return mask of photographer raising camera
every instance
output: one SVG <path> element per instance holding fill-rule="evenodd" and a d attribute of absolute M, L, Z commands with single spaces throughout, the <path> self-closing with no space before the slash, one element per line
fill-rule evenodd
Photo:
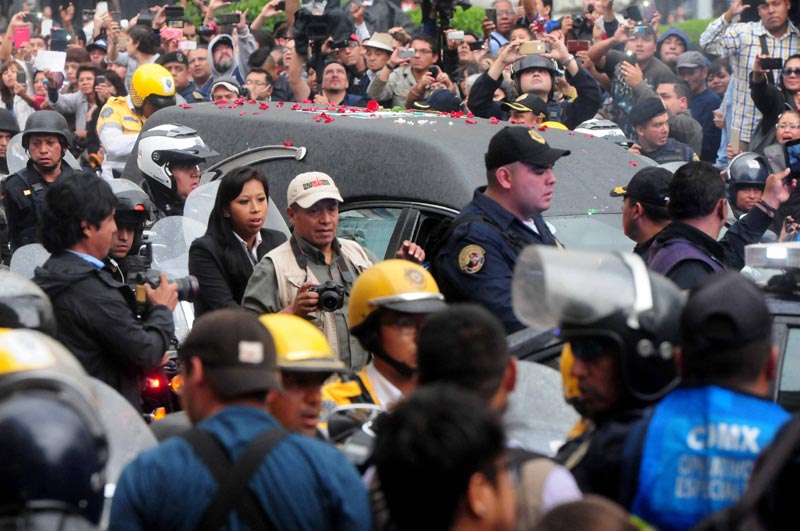
<path fill-rule="evenodd" d="M 332 178 L 323 172 L 307 172 L 296 176 L 289 185 L 287 193 L 287 215 L 294 227 L 291 239 L 269 252 L 256 266 L 245 290 L 242 306 L 255 313 L 291 313 L 308 319 L 323 331 L 337 356 L 352 369 L 359 370 L 367 363 L 367 354 L 349 333 L 347 317 L 349 293 L 355 278 L 376 261 L 371 254 L 354 241 L 337 238 L 339 205 L 343 200 Z M 424 251 L 414 243 L 405 241 L 395 257 L 421 263 L 425 257 Z"/>

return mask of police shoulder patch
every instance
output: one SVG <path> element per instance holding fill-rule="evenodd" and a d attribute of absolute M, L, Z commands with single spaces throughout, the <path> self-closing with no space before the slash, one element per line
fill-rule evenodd
<path fill-rule="evenodd" d="M 105 107 L 101 112 L 100 117 L 105 118 L 112 116 L 114 111 L 111 107 Z"/>
<path fill-rule="evenodd" d="M 204 98 L 203 94 L 198 91 L 193 91 L 191 96 L 200 101 L 202 101 Z"/>
<path fill-rule="evenodd" d="M 485 262 L 485 250 L 480 246 L 473 244 L 465 246 L 460 252 L 458 258 L 460 270 L 470 274 L 478 273 L 482 268 Z"/>

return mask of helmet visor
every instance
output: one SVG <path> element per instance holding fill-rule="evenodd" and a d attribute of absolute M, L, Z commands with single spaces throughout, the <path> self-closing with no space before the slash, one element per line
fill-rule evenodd
<path fill-rule="evenodd" d="M 152 94 L 146 98 L 144 102 L 149 102 L 157 109 L 162 109 L 176 104 L 176 100 L 175 96 L 160 96 Z"/>
<path fill-rule="evenodd" d="M 619 311 L 632 311 L 637 303 L 634 276 L 628 263 L 618 254 L 573 250 L 562 250 L 541 246 L 529 246 L 520 254 L 512 281 L 512 300 L 514 312 L 520 321 L 536 329 L 547 330 L 558 327 L 561 323 L 590 324 Z M 649 296 L 649 283 L 646 287 Z"/>

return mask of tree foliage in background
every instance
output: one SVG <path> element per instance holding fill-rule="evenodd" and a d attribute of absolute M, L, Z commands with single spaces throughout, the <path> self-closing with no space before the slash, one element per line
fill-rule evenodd
<path fill-rule="evenodd" d="M 688 20 L 684 22 L 676 24 L 673 26 L 662 25 L 659 29 L 661 35 L 671 27 L 675 27 L 684 31 L 688 36 L 693 47 L 699 50 L 699 40 L 700 36 L 712 20 L 713 19 L 695 19 L 691 20 Z"/>
<path fill-rule="evenodd" d="M 481 24 L 485 16 L 485 9 L 473 6 L 466 10 L 459 7 L 455 7 L 454 15 L 450 22 L 450 26 L 455 29 L 465 31 L 470 31 L 476 34 L 479 38 L 482 34 Z M 416 8 L 406 13 L 415 24 L 421 27 L 421 8 Z"/>

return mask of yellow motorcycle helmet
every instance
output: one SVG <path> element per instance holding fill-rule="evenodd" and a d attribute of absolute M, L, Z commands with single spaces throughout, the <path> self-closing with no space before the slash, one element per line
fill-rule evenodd
<path fill-rule="evenodd" d="M 323 333 L 315 326 L 306 320 L 295 315 L 283 314 L 263 314 L 259 319 L 271 334 L 275 345 L 279 369 L 283 371 L 312 372 L 348 372 L 347 367 L 332 354 L 330 347 Z"/>
<path fill-rule="evenodd" d="M 167 69 L 160 65 L 152 63 L 140 65 L 134 73 L 131 82 L 129 95 L 135 108 L 141 109 L 147 100 L 158 109 L 170 106 L 175 104 L 176 85 L 173 76 Z"/>
<path fill-rule="evenodd" d="M 406 313 L 431 313 L 445 308 L 444 298 L 431 274 L 421 266 L 407 260 L 389 259 L 374 265 L 362 273 L 356 280 L 352 288 L 349 299 L 349 326 L 354 332 L 366 322 L 380 307 Z"/>

